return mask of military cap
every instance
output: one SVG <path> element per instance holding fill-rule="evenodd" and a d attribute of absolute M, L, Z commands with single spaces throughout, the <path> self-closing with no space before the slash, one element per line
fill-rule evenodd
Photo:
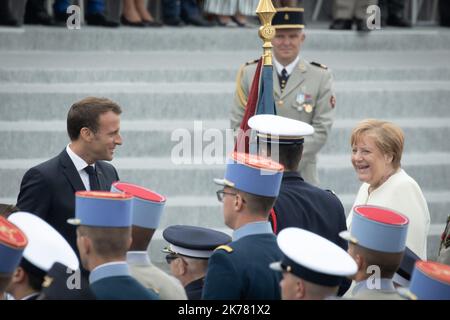
<path fill-rule="evenodd" d="M 287 144 L 300 144 L 304 142 L 304 137 L 314 134 L 314 129 L 310 124 L 300 121 L 276 115 L 266 114 L 262 114 L 260 115 L 256 115 L 250 118 L 248 122 L 249 127 L 257 131 L 257 136 L 259 141 L 268 143 Z"/>
<path fill-rule="evenodd" d="M 400 290 L 400 293 L 404 295 L 406 291 L 410 299 L 429 300 L 450 300 L 450 266 L 432 261 L 418 261 L 415 265 L 410 284 L 409 290 Z"/>
<path fill-rule="evenodd" d="M 418 256 L 411 250 L 407 247 L 406 246 L 404 253 L 399 269 L 398 269 L 393 278 L 393 281 L 398 284 L 404 287 L 410 286 L 409 285 L 409 284 L 414 268 L 416 262 L 421 260 L 419 256 Z"/>
<path fill-rule="evenodd" d="M 194 258 L 208 259 L 217 247 L 227 244 L 232 241 L 231 237 L 225 233 L 210 229 L 201 227 L 185 225 L 174 225 L 166 228 L 163 232 L 163 238 L 170 244 L 169 247 L 164 249 L 163 252 Z"/>
<path fill-rule="evenodd" d="M 13 223 L 9 221 L 4 217 L 0 216 L 0 273 L 8 274 L 13 272 L 19 264 L 21 260 L 23 252 L 26 247 L 28 243 L 27 237 L 25 233 L 17 226 Z"/>
<path fill-rule="evenodd" d="M 95 296 L 90 289 L 88 280 L 80 272 L 76 275 L 68 271 L 68 267 L 66 265 L 56 262 L 50 269 L 44 278 L 41 293 L 37 300 L 94 300 Z M 72 284 L 71 278 L 75 277 L 79 276 L 79 279 L 74 279 Z"/>
<path fill-rule="evenodd" d="M 132 203 L 132 224 L 143 228 L 154 229 L 158 228 L 166 201 L 165 197 L 155 192 L 140 186 L 123 182 L 116 182 L 112 184 L 111 191 L 113 192 L 124 193 L 133 196 Z"/>
<path fill-rule="evenodd" d="M 274 161 L 264 157 L 248 154 L 233 152 L 227 161 L 227 165 L 225 175 L 223 179 L 214 179 L 215 183 L 221 185 L 230 187 L 256 195 L 270 197 L 277 197 L 279 193 L 284 167 L 280 164 Z"/>
<path fill-rule="evenodd" d="M 277 237 L 277 242 L 280 249 L 283 253 L 283 257 L 282 261 L 273 263 L 269 266 L 274 270 L 279 271 L 289 272 L 307 281 L 320 285 L 333 287 L 339 285 L 343 277 L 351 276 L 357 273 L 357 266 L 355 261 L 345 250 L 328 240 L 312 232 L 299 228 L 290 227 L 282 230 Z"/>
<path fill-rule="evenodd" d="M 64 237 L 45 221 L 37 216 L 27 212 L 17 212 L 9 215 L 8 220 L 20 227 L 26 235 L 29 242 L 23 253 L 23 258 L 20 264 L 26 271 L 42 278 L 55 262 L 59 262 L 64 264 L 76 271 L 79 267 L 79 262 L 76 254 Z"/>
<path fill-rule="evenodd" d="M 75 225 L 84 225 L 94 227 L 130 227 L 132 223 L 132 214 L 131 216 L 132 200 L 133 196 L 127 194 L 123 194 L 104 191 L 79 191 L 74 195 L 76 196 L 75 213 L 75 218 L 71 219 L 68 219 L 68 223 Z"/>
<path fill-rule="evenodd" d="M 403 215 L 392 210 L 375 206 L 362 205 L 353 207 L 353 215 L 351 229 L 350 231 L 344 231 L 339 234 L 340 236 L 351 243 L 356 244 L 369 249 L 382 252 L 393 253 L 403 252 L 405 250 L 407 233 L 409 222 L 408 218 Z"/>
<path fill-rule="evenodd" d="M 283 7 L 276 9 L 277 11 L 272 21 L 272 25 L 277 29 L 304 29 L 304 8 L 295 8 Z"/>

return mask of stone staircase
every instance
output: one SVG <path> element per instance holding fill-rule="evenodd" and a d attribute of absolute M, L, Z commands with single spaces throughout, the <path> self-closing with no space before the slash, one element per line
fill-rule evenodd
<path fill-rule="evenodd" d="M 240 63 L 259 57 L 261 44 L 256 29 L 230 29 L 162 28 L 158 30 L 136 30 L 128 28 L 113 30 L 83 27 L 79 31 L 54 28 L 29 27 L 17 29 L 0 28 L 0 154 L 0 202 L 15 203 L 22 175 L 28 168 L 59 153 L 69 141 L 64 127 L 67 110 L 73 102 L 88 95 L 103 96 L 117 101 L 123 107 L 122 126 L 124 145 L 118 150 L 114 161 L 122 180 L 140 184 L 168 196 L 166 211 L 160 229 L 172 224 L 190 224 L 224 229 L 220 203 L 215 198 L 216 187 L 211 180 L 223 175 L 224 165 L 220 163 L 207 165 L 199 162 L 177 165 L 171 159 L 172 150 L 179 142 L 174 132 L 180 128 L 193 137 L 199 134 L 195 121 L 202 121 L 203 129 L 214 128 L 224 132 L 228 125 L 228 114 L 233 98 L 235 76 Z M 329 31 L 313 26 L 308 32 L 302 53 L 307 59 L 327 64 L 335 73 L 337 98 L 337 117 L 330 137 L 319 158 L 319 174 L 323 187 L 335 190 L 349 212 L 360 184 L 351 166 L 349 140 L 351 129 L 361 119 L 371 117 L 389 120 L 398 123 L 405 131 L 406 142 L 403 166 L 422 188 L 428 201 L 432 219 L 428 248 L 429 258 L 435 259 L 440 236 L 450 205 L 450 64 L 450 30 L 435 28 L 375 31 L 364 36 L 351 32 Z M 153 261 L 163 263 L 161 232 L 157 232 L 150 248 Z M 202 155 L 196 151 L 192 148 L 194 156 Z"/>

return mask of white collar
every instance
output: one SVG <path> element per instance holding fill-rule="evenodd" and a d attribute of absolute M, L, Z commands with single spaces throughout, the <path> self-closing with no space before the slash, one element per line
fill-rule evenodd
<path fill-rule="evenodd" d="M 70 148 L 70 144 L 68 144 L 66 148 L 66 151 L 74 164 L 77 171 L 81 171 L 85 169 L 88 165 L 87 163 Z M 94 163 L 94 167 L 95 169 L 95 165 Z"/>
<path fill-rule="evenodd" d="M 151 261 L 147 251 L 128 251 L 127 254 L 127 263 L 131 265 L 139 265 L 146 266 L 151 265 Z"/>
<path fill-rule="evenodd" d="M 298 55 L 295 60 L 286 66 L 284 66 L 279 62 L 276 59 L 274 55 L 273 58 L 273 63 L 277 71 L 278 75 L 281 75 L 282 70 L 285 68 L 289 76 L 291 74 L 298 63 L 300 59 L 300 58 Z"/>

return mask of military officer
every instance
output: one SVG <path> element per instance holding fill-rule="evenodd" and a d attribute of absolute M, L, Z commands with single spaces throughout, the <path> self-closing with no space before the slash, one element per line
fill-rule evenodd
<path fill-rule="evenodd" d="M 158 292 L 161 300 L 187 300 L 184 288 L 176 278 L 170 276 L 152 263 L 147 249 L 154 233 L 158 227 L 163 213 L 166 201 L 165 197 L 155 192 L 140 186 L 123 182 L 114 182 L 110 191 L 133 195 L 132 206 L 132 243 L 130 249 L 127 253 L 127 263 L 130 268 L 131 275 L 147 288 L 153 289 Z"/>
<path fill-rule="evenodd" d="M 249 126 L 256 131 L 258 143 L 258 152 L 262 155 L 269 155 L 273 160 L 278 161 L 285 167 L 279 195 L 275 203 L 274 212 L 270 217 L 273 229 L 276 234 L 286 227 L 297 227 L 311 231 L 337 244 L 347 251 L 347 242 L 338 236 L 339 232 L 346 230 L 345 212 L 340 200 L 332 192 L 323 190 L 304 181 L 298 172 L 298 166 L 303 161 L 302 155 L 304 140 L 309 136 L 313 135 L 315 129 L 310 125 L 303 122 L 275 115 L 256 115 L 249 119 Z"/>
<path fill-rule="evenodd" d="M 85 277 L 80 272 L 77 274 L 70 273 L 67 266 L 58 262 L 55 262 L 46 275 L 42 284 L 42 289 L 40 294 L 37 298 L 37 300 L 95 300 L 95 296 L 89 287 L 89 283 Z"/>
<path fill-rule="evenodd" d="M 283 257 L 276 242 L 276 238 L 268 221 L 268 215 L 278 195 L 282 178 L 283 166 L 265 157 L 234 152 L 228 160 L 224 179 L 215 179 L 216 183 L 224 187 L 217 192 L 218 200 L 223 202 L 223 211 L 225 224 L 233 230 L 232 241 L 229 245 L 218 247 L 209 260 L 203 295 L 203 299 L 232 299 L 236 300 L 261 299 L 279 300 L 281 298 L 279 285 L 280 275 L 267 267 L 270 263 L 278 261 Z"/>
<path fill-rule="evenodd" d="M 299 170 L 306 181 L 315 185 L 319 184 L 316 166 L 317 154 L 325 143 L 332 126 L 335 112 L 335 100 L 332 75 L 329 69 L 321 63 L 309 62 L 299 56 L 301 47 L 305 39 L 303 16 L 303 8 L 279 8 L 272 22 L 276 30 L 276 37 L 272 40 L 273 48 L 273 62 L 274 68 L 273 77 L 276 111 L 278 115 L 302 121 L 311 124 L 315 129 L 314 134 L 305 138 L 303 157 Z M 238 128 L 242 120 L 256 66 L 254 62 L 243 66 L 240 70 L 237 77 L 237 87 L 233 106 L 231 112 L 231 127 L 234 129 Z"/>
<path fill-rule="evenodd" d="M 415 265 L 409 289 L 401 288 L 398 290 L 401 295 L 412 300 L 450 300 L 450 266 L 431 261 L 417 261 Z"/>
<path fill-rule="evenodd" d="M 61 234 L 57 232 L 54 228 L 42 219 L 33 214 L 19 211 L 10 215 L 8 219 L 20 228 L 26 235 L 29 241 L 28 245 L 24 251 L 22 259 L 19 265 L 14 272 L 11 282 L 6 291 L 13 296 L 15 300 L 35 300 L 40 293 L 45 276 L 55 262 L 60 262 L 68 266 L 70 270 L 74 271 L 79 269 L 79 262 L 75 252 Z"/>
<path fill-rule="evenodd" d="M 304 181 L 298 171 L 299 163 L 301 163 L 304 139 L 314 133 L 314 128 L 307 123 L 275 115 L 256 115 L 249 119 L 249 126 L 256 131 L 258 146 L 258 152 L 263 155 L 269 155 L 273 160 L 278 161 L 285 167 L 279 195 L 269 218 L 275 234 L 288 227 L 298 227 L 315 233 L 331 241 L 347 251 L 348 246 L 346 241 L 339 237 L 339 232 L 347 230 L 345 213 L 342 204 L 335 194 L 328 190 L 323 190 Z M 344 279 L 339 293 L 343 295 L 350 285 L 350 280 Z"/>
<path fill-rule="evenodd" d="M 277 242 L 283 254 L 283 260 L 279 262 L 275 262 L 270 265 L 272 269 L 283 273 L 283 279 L 280 283 L 283 300 L 322 300 L 336 295 L 338 291 L 338 287 L 341 282 L 343 277 L 353 276 L 357 271 L 357 265 L 351 256 L 344 250 L 335 244 L 316 234 L 306 230 L 298 228 L 287 228 L 278 233 Z"/>
<path fill-rule="evenodd" d="M 153 291 L 146 288 L 131 276 L 126 260 L 126 254 L 131 244 L 132 204 L 132 195 L 100 191 L 78 191 L 75 195 L 75 219 L 68 219 L 68 223 L 77 226 L 77 245 L 83 267 L 90 272 L 89 278 L 90 288 L 98 300 L 159 300 L 158 295 Z"/>
<path fill-rule="evenodd" d="M 162 251 L 167 253 L 166 260 L 170 267 L 172 274 L 180 280 L 184 287 L 189 300 L 200 300 L 202 296 L 204 281 L 208 265 L 208 261 L 213 252 L 216 248 L 231 242 L 231 237 L 223 232 L 195 226 L 181 225 L 174 225 L 165 229 L 163 233 L 164 238 L 170 245 Z"/>
<path fill-rule="evenodd" d="M 349 247 L 348 252 L 355 260 L 358 267 L 358 271 L 354 277 L 352 285 L 344 296 L 350 298 L 368 300 L 403 300 L 404 298 L 398 294 L 395 288 L 393 280 L 394 275 L 400 266 L 404 253 L 409 222 L 408 218 L 398 213 L 381 207 L 365 205 L 361 205 L 353 207 L 353 213 L 356 218 L 352 223 L 351 230 L 341 232 L 340 235 L 349 242 Z"/>
<path fill-rule="evenodd" d="M 23 254 L 23 252 L 28 243 L 25 233 L 15 225 L 2 216 L 0 216 L 0 300 L 6 299 L 5 294 L 5 290 L 10 282 L 13 273 L 20 262 Z"/>

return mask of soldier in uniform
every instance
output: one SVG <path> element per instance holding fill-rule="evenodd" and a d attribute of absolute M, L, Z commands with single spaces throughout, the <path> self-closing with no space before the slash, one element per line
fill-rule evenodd
<path fill-rule="evenodd" d="M 269 212 L 278 196 L 282 178 L 283 166 L 265 157 L 234 152 L 228 161 L 224 179 L 215 179 L 216 183 L 224 187 L 217 192 L 218 199 L 223 202 L 223 211 L 225 224 L 233 230 L 232 241 L 229 245 L 217 248 L 210 259 L 203 294 L 203 299 L 232 299 L 236 300 L 261 299 L 277 300 L 281 298 L 279 285 L 280 275 L 267 267 L 270 263 L 281 260 L 282 254 L 276 242 L 276 238 L 268 221 Z"/>
<path fill-rule="evenodd" d="M 391 210 L 380 207 L 363 205 L 353 207 L 354 219 L 350 231 L 343 231 L 340 235 L 349 242 L 349 247 L 348 252 L 355 260 L 358 266 L 358 271 L 354 277 L 352 285 L 344 296 L 350 298 L 366 300 L 401 300 L 405 299 L 397 292 L 393 280 L 394 275 L 399 268 L 403 257 L 406 245 L 406 239 L 409 222 L 408 218 Z"/>
<path fill-rule="evenodd" d="M 77 235 L 77 243 L 83 267 L 90 272 L 89 278 L 90 288 L 98 300 L 159 300 L 158 294 L 146 288 L 130 275 L 129 267 L 126 262 L 126 254 L 131 244 L 132 204 L 132 195 L 100 191 L 80 191 L 76 193 L 75 219 L 68 219 L 68 223 L 78 226 L 76 231 Z"/>
<path fill-rule="evenodd" d="M 368 17 L 367 10 L 368 6 L 373 5 L 377 5 L 378 0 L 334 0 L 333 5 L 333 13 L 332 11 L 333 21 L 331 25 L 330 24 L 330 29 L 339 30 L 351 30 L 354 21 L 356 23 L 356 27 L 358 31 L 369 31 L 366 20 Z"/>
<path fill-rule="evenodd" d="M 111 192 L 127 193 L 133 196 L 132 223 L 132 243 L 130 249 L 127 253 L 127 262 L 130 268 L 131 275 L 147 288 L 153 289 L 158 292 L 161 300 L 186 300 L 187 298 L 183 287 L 179 281 L 154 265 L 150 260 L 150 256 L 147 250 L 152 237 L 159 225 L 166 201 L 165 197 L 157 193 L 143 187 L 123 182 L 116 182 L 112 184 Z"/>
<path fill-rule="evenodd" d="M 200 300 L 202 296 L 204 281 L 208 265 L 208 261 L 213 252 L 216 248 L 231 242 L 231 237 L 223 232 L 195 226 L 181 225 L 168 226 L 163 233 L 164 238 L 170 245 L 162 251 L 167 253 L 166 260 L 173 275 L 180 280 L 185 289 L 187 296 L 189 300 Z"/>
<path fill-rule="evenodd" d="M 24 250 L 28 243 L 25 233 L 12 223 L 0 215 L 0 300 L 6 299 L 5 290 L 8 285 L 9 284 L 14 271 L 19 264 Z"/>
<path fill-rule="evenodd" d="M 328 68 L 322 64 L 314 62 L 308 62 L 298 55 L 305 38 L 303 16 L 303 8 L 279 8 L 272 22 L 276 30 L 276 37 L 272 40 L 273 48 L 273 62 L 274 68 L 273 77 L 276 111 L 278 115 L 302 121 L 311 124 L 315 129 L 314 134 L 305 138 L 303 158 L 299 168 L 302 176 L 306 181 L 315 185 L 319 184 L 316 166 L 317 154 L 325 143 L 332 126 L 335 112 L 335 101 L 332 75 Z M 237 78 L 237 87 L 233 106 L 231 112 L 231 127 L 234 129 L 238 128 L 242 120 L 256 67 L 256 63 L 248 63 L 240 69 Z"/>
<path fill-rule="evenodd" d="M 282 272 L 283 278 L 280 284 L 282 293 L 282 300 L 322 300 L 327 298 L 336 296 L 338 289 L 343 277 L 353 276 L 357 271 L 357 265 L 351 256 L 344 250 L 335 244 L 316 234 L 306 230 L 298 228 L 285 228 L 277 235 L 277 243 L 283 253 L 283 260 L 270 265 L 271 269 Z"/>
<path fill-rule="evenodd" d="M 89 282 L 80 272 L 76 275 L 68 272 L 68 267 L 65 265 L 58 262 L 55 262 L 46 275 L 42 284 L 42 289 L 40 294 L 36 300 L 95 300 L 95 296 L 89 287 Z"/>
<path fill-rule="evenodd" d="M 450 300 L 450 266 L 431 261 L 418 261 L 415 265 L 410 285 L 408 289 L 402 288 L 398 290 L 400 294 L 406 298 L 413 300 Z"/>
<path fill-rule="evenodd" d="M 8 220 L 18 226 L 26 235 L 29 241 L 28 245 L 24 251 L 22 259 L 19 265 L 14 272 L 11 282 L 6 291 L 13 296 L 15 300 L 35 300 L 40 293 L 45 275 L 56 261 L 66 264 L 72 271 L 79 270 L 79 262 L 76 254 L 67 241 L 55 229 L 42 219 L 33 214 L 25 212 L 16 212 L 9 216 Z"/>

